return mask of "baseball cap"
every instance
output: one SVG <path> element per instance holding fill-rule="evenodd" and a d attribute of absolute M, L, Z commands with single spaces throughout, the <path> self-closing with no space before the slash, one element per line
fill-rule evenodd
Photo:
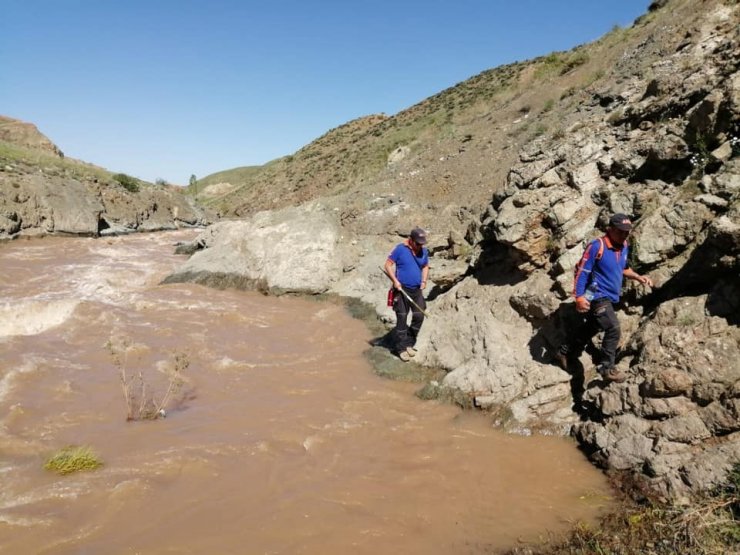
<path fill-rule="evenodd" d="M 623 231 L 631 231 L 632 227 L 632 223 L 627 215 L 621 213 L 617 213 L 612 215 L 609 221 L 610 226 Z"/>
<path fill-rule="evenodd" d="M 417 227 L 412 229 L 410 233 L 410 237 L 416 244 L 422 245 L 426 244 L 427 240 L 427 236 L 426 231 L 421 228 Z"/>

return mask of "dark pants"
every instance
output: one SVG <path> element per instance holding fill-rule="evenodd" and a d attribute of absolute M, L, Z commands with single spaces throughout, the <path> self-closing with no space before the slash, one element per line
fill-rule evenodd
<path fill-rule="evenodd" d="M 394 291 L 393 305 L 393 309 L 396 315 L 395 338 L 395 346 L 398 354 L 406 349 L 415 345 L 418 334 L 422 326 L 424 319 L 424 314 L 411 304 L 399 290 Z M 415 303 L 423 309 L 426 309 L 426 305 L 421 288 L 408 288 L 404 287 L 404 290 Z M 407 322 L 409 313 L 412 314 L 410 327 Z"/>
<path fill-rule="evenodd" d="M 568 331 L 568 340 L 560 346 L 560 353 L 571 356 L 579 354 L 594 335 L 600 331 L 605 332 L 601 347 L 601 352 L 598 371 L 604 372 L 614 366 L 621 333 L 620 325 L 611 302 L 605 299 L 600 299 L 592 302 L 589 312 L 584 314 L 578 313 L 571 330 Z"/>

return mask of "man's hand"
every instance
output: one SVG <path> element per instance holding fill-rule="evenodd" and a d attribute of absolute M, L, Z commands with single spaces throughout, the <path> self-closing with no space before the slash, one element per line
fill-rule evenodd
<path fill-rule="evenodd" d="M 585 313 L 589 311 L 590 307 L 590 303 L 584 296 L 580 296 L 576 298 L 576 308 L 577 312 L 581 313 Z"/>
<path fill-rule="evenodd" d="M 644 285 L 651 287 L 653 287 L 653 282 L 650 277 L 641 275 L 636 273 L 631 269 L 629 268 L 624 271 L 624 276 L 629 279 L 636 281 Z"/>

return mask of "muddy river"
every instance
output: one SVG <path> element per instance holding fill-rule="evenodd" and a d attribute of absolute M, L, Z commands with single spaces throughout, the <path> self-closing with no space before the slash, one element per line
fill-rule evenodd
<path fill-rule="evenodd" d="M 588 463 L 569 438 L 515 437 L 495 431 L 485 415 L 415 398 L 416 386 L 376 377 L 363 354 L 371 338 L 364 325 L 333 304 L 185 284 L 158 285 L 185 257 L 173 255 L 173 243 L 194 237 L 191 231 L 101 239 L 51 238 L 0 243 L 0 553 L 247 553 L 251 554 L 338 553 L 483 553 L 563 532 L 576 520 L 593 521 L 609 502 L 609 491 L 603 475 Z M 96 470 L 61 475 L 43 468 L 51 454 L 69 445 L 90 446 L 104 464 Z M 142 420 L 166 399 L 164 419 Z"/>

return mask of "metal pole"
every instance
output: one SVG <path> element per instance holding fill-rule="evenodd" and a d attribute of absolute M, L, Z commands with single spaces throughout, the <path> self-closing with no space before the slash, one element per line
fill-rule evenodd
<path fill-rule="evenodd" d="M 428 317 L 428 315 L 406 292 L 402 287 L 400 291 L 409 302 L 426 317 Z M 391 277 L 387 272 L 384 267 L 379 266 L 379 267 L 383 273 L 387 277 L 392 281 L 393 281 Z"/>

